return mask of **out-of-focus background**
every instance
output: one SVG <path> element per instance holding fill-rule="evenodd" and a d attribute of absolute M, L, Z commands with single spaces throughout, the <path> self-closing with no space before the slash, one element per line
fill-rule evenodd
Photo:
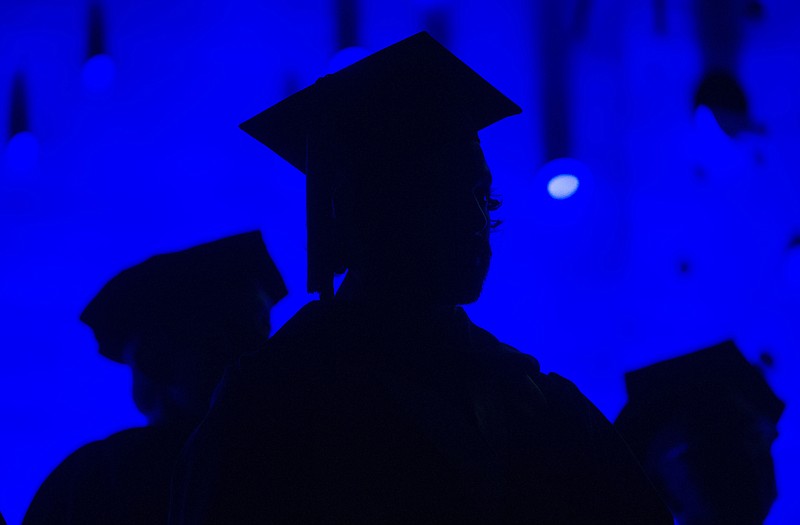
<path fill-rule="evenodd" d="M 77 321 L 81 309 L 111 276 L 149 256 L 260 227 L 291 293 L 272 313 L 275 329 L 313 297 L 306 294 L 304 179 L 287 164 L 238 129 L 237 124 L 326 74 L 424 28 L 524 108 L 524 114 L 491 127 L 480 135 L 504 205 L 498 214 L 505 222 L 494 238 L 495 258 L 482 300 L 467 308 L 475 321 L 508 343 L 537 357 L 545 371 L 556 371 L 574 381 L 612 420 L 626 401 L 623 372 L 732 337 L 788 404 L 774 449 L 780 495 L 768 523 L 800 523 L 798 436 L 800 269 L 800 4 L 792 0 L 494 0 L 402 0 L 384 3 L 364 0 L 0 0 L 0 426 L 0 509 L 12 525 L 18 523 L 39 484 L 64 457 L 82 444 L 144 421 L 131 403 L 129 370 L 99 357 L 91 331 Z"/>

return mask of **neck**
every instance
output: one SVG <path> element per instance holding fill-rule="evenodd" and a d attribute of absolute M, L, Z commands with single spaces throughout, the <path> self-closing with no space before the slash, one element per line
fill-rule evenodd
<path fill-rule="evenodd" d="M 335 296 L 334 301 L 341 302 L 407 315 L 436 316 L 452 314 L 457 305 L 434 301 L 429 294 L 420 292 L 412 286 L 405 286 L 401 283 L 388 280 L 382 283 L 375 280 L 366 279 L 359 272 L 349 271 Z"/>

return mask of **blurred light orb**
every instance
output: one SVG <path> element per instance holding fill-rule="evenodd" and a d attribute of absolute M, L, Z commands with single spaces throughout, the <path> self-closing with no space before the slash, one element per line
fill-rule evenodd
<path fill-rule="evenodd" d="M 569 174 L 559 174 L 554 177 L 548 182 L 547 189 L 551 197 L 558 200 L 566 199 L 575 194 L 580 185 L 580 181 L 575 175 Z"/>
<path fill-rule="evenodd" d="M 82 72 L 82 80 L 85 88 L 89 91 L 95 93 L 100 93 L 108 90 L 111 86 L 114 80 L 116 72 L 116 67 L 112 58 L 105 54 L 99 54 L 93 56 L 88 60 L 84 64 Z"/>
<path fill-rule="evenodd" d="M 39 142 L 36 136 L 32 133 L 28 131 L 23 131 L 15 134 L 10 138 L 6 145 L 4 153 L 4 158 L 6 166 L 10 172 L 20 174 L 28 173 L 34 170 L 38 163 L 40 148 Z"/>
<path fill-rule="evenodd" d="M 366 57 L 370 54 L 366 48 L 358 46 L 354 46 L 345 48 L 337 52 L 329 61 L 327 65 L 326 72 L 328 74 L 332 74 Z"/>
<path fill-rule="evenodd" d="M 588 166 L 580 160 L 569 157 L 558 157 L 547 162 L 538 169 L 536 174 L 537 184 L 546 198 L 558 201 L 564 201 L 576 195 L 578 189 L 582 187 L 581 194 L 586 194 L 589 189 L 593 187 L 593 176 Z M 585 201 L 586 197 L 580 197 Z"/>

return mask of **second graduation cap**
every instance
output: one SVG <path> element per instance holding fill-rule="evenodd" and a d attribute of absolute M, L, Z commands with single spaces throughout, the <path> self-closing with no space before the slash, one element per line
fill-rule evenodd
<path fill-rule="evenodd" d="M 254 320 L 263 301 L 262 294 L 274 305 L 287 295 L 285 284 L 266 247 L 259 230 L 228 237 L 180 251 L 156 255 L 118 274 L 105 284 L 80 315 L 80 319 L 92 329 L 98 342 L 100 354 L 116 362 L 123 362 L 125 342 L 132 336 L 155 332 L 175 326 L 183 330 L 182 321 L 195 318 L 214 323 L 222 323 L 224 318 Z"/>
<path fill-rule="evenodd" d="M 387 168 L 461 138 L 475 137 L 478 131 L 504 118 L 522 112 L 518 106 L 426 33 L 422 32 L 386 48 L 318 81 L 241 124 L 241 128 L 307 175 L 307 213 L 309 272 L 309 292 L 320 292 L 323 297 L 332 295 L 332 217 L 331 196 L 336 185 L 345 179 L 389 176 Z"/>

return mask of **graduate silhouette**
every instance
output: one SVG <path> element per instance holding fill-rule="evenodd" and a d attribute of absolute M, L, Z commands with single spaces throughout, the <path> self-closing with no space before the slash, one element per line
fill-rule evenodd
<path fill-rule="evenodd" d="M 264 245 L 260 232 L 249 232 L 174 253 L 158 255 L 120 273 L 108 282 L 82 313 L 81 320 L 93 329 L 102 356 L 131 367 L 133 378 L 133 395 L 136 406 L 147 418 L 148 426 L 128 429 L 79 448 L 51 473 L 36 495 L 25 516 L 23 524 L 129 525 L 167 523 L 172 470 L 185 440 L 207 411 L 213 390 L 224 370 L 240 353 L 256 351 L 265 344 L 270 332 L 269 309 L 286 295 L 284 284 Z"/>
<path fill-rule="evenodd" d="M 747 361 L 731 340 L 709 348 L 652 365 L 626 374 L 629 400 L 614 424 L 628 442 L 681 525 L 761 525 L 778 495 L 770 447 L 777 436 L 777 424 L 784 408 L 783 402 L 776 397 L 757 368 Z"/>
<path fill-rule="evenodd" d="M 491 174 L 478 141 L 478 131 L 520 111 L 519 107 L 424 32 L 389 47 L 313 84 L 244 123 L 241 127 L 307 176 L 309 289 L 321 298 L 305 306 L 272 338 L 266 351 L 243 358 L 227 372 L 211 411 L 188 444 L 175 478 L 171 524 L 262 523 L 603 523 L 669 524 L 672 520 L 629 451 L 609 423 L 571 383 L 555 375 L 542 375 L 536 360 L 509 347 L 472 323 L 459 305 L 477 300 L 490 265 L 491 214 L 499 204 L 491 195 Z M 333 295 L 333 273 L 348 270 L 339 291 Z"/>

